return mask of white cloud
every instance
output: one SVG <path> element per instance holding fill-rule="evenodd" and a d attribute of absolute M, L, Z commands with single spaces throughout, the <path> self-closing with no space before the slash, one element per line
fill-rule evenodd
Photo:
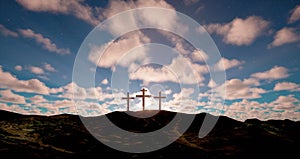
<path fill-rule="evenodd" d="M 48 101 L 42 96 L 40 95 L 36 95 L 28 99 L 32 102 L 30 103 L 37 104 L 43 103 Z"/>
<path fill-rule="evenodd" d="M 97 116 L 106 114 L 112 111 L 108 109 L 108 105 L 105 103 L 101 104 L 93 102 L 87 102 L 83 100 L 76 101 L 76 103 L 73 101 L 68 99 L 58 100 L 53 100 L 51 101 L 46 99 L 42 96 L 40 95 L 36 95 L 30 98 L 29 97 L 30 102 L 26 104 L 25 98 L 22 96 L 17 95 L 8 90 L 1 90 L 0 93 L 0 102 L 11 102 L 16 104 L 8 106 L 7 104 L 1 103 L 0 104 L 0 109 L 23 114 L 38 115 L 55 115 L 64 113 L 77 115 L 90 116 Z M 39 108 L 45 108 L 46 111 L 41 112 Z M 25 104 L 26 107 L 21 107 L 17 104 Z M 38 107 L 31 105 L 33 104 L 38 106 Z"/>
<path fill-rule="evenodd" d="M 87 5 L 83 4 L 83 1 L 73 0 L 49 0 L 51 1 L 45 0 L 17 0 L 17 2 L 25 8 L 31 11 L 40 12 L 51 12 L 56 14 L 59 13 L 61 14 L 72 15 L 79 19 L 83 20 L 88 23 L 93 25 L 97 25 L 99 22 L 99 20 L 94 13 L 96 13 L 98 8 L 93 8 Z"/>
<path fill-rule="evenodd" d="M 226 107 L 224 115 L 228 116 L 237 120 L 243 121 L 247 119 L 256 118 L 262 120 L 271 119 L 267 117 L 266 118 L 265 112 L 270 112 L 269 110 L 265 111 L 262 111 L 262 107 L 263 108 L 265 109 L 268 105 L 268 103 L 260 103 L 256 101 L 250 101 L 246 99 L 241 100 L 243 101 L 235 102 L 227 106 Z"/>
<path fill-rule="evenodd" d="M 55 14 L 59 14 L 72 15 L 79 19 L 80 19 L 94 26 L 99 25 L 100 21 L 106 19 L 123 11 L 124 11 L 136 8 L 145 7 L 159 7 L 171 9 L 175 9 L 169 4 L 163 0 L 149 0 L 145 1 L 141 0 L 135 1 L 131 0 L 127 1 L 116 0 L 110 1 L 106 8 L 92 7 L 86 4 L 82 1 L 72 0 L 53 0 L 49 1 L 31 0 L 17 0 L 17 2 L 25 8 L 31 11 L 40 12 L 50 12 Z M 129 17 L 117 19 L 112 23 L 109 28 L 112 33 L 120 33 L 120 31 L 127 27 L 130 27 L 130 25 L 136 25 L 138 21 L 137 17 L 144 19 L 144 22 L 149 23 L 155 23 L 163 26 L 170 27 L 174 27 L 174 23 L 170 23 L 171 19 L 172 21 L 175 13 L 168 15 L 164 15 L 164 19 L 161 19 L 161 13 L 154 13 L 150 14 L 144 14 L 136 15 L 136 17 Z M 129 25 L 122 25 L 127 24 Z"/>
<path fill-rule="evenodd" d="M 190 96 L 196 91 L 192 88 L 183 88 L 180 93 L 175 93 L 173 96 L 174 100 L 177 101 L 184 99 L 186 99 L 190 98 Z"/>
<path fill-rule="evenodd" d="M 71 100 L 63 99 L 65 100 L 58 100 L 54 101 L 53 105 L 56 107 L 61 107 L 59 108 L 64 107 L 75 107 L 75 103 Z"/>
<path fill-rule="evenodd" d="M 136 52 L 130 52 L 130 54 L 126 54 L 127 52 L 136 47 L 141 46 L 145 43 L 151 42 L 150 41 L 150 39 L 140 32 L 135 32 L 129 35 L 125 36 L 124 36 L 120 39 L 119 40 L 110 42 L 101 46 L 93 46 L 89 54 L 88 59 L 95 64 L 100 67 L 110 68 L 114 68 L 120 59 L 121 61 L 118 63 L 122 66 L 127 67 L 131 64 L 135 62 L 139 62 L 147 60 L 146 55 L 146 51 L 144 48 L 140 48 L 138 53 Z M 121 57 L 126 56 L 126 59 Z"/>
<path fill-rule="evenodd" d="M 19 32 L 23 37 L 28 38 L 34 39 L 38 44 L 42 45 L 43 48 L 51 52 L 54 52 L 58 54 L 63 55 L 70 54 L 70 50 L 68 49 L 61 48 L 57 48 L 56 44 L 53 43 L 49 38 L 45 38 L 42 34 L 35 33 L 33 30 L 29 29 L 19 29 Z"/>
<path fill-rule="evenodd" d="M 57 71 L 51 64 L 45 63 L 44 66 L 45 70 L 52 72 L 56 72 Z"/>
<path fill-rule="evenodd" d="M 286 78 L 289 76 L 288 71 L 288 69 L 284 67 L 280 66 L 275 66 L 269 70 L 262 72 L 255 73 L 250 76 L 252 77 L 263 80 L 274 80 Z"/>
<path fill-rule="evenodd" d="M 245 112 L 249 111 L 254 108 L 260 108 L 268 105 L 265 104 L 267 103 L 260 103 L 256 101 L 250 101 L 246 99 L 243 99 L 243 100 L 239 102 L 235 102 L 230 105 L 230 106 L 226 108 L 226 111 L 231 110 L 229 111 L 235 110 L 233 111 L 238 111 Z"/>
<path fill-rule="evenodd" d="M 193 63 L 192 63 L 190 59 L 183 57 L 179 56 L 179 57 L 173 59 L 170 65 L 166 65 L 166 67 L 175 73 L 177 77 L 182 83 L 191 84 L 195 82 L 200 83 L 201 81 L 202 83 L 204 79 L 203 74 L 204 74 L 208 73 L 208 69 L 206 65 L 201 65 Z M 190 80 L 193 79 L 195 80 Z"/>
<path fill-rule="evenodd" d="M 0 24 L 0 33 L 5 36 L 18 37 L 18 33 L 17 33 L 6 28 L 4 25 Z"/>
<path fill-rule="evenodd" d="M 107 99 L 111 99 L 112 97 L 112 95 L 108 93 L 103 92 L 102 88 L 101 87 L 89 88 L 84 88 L 77 85 L 76 83 L 72 82 L 60 88 L 64 89 L 62 90 L 62 94 L 59 94 L 58 97 L 69 99 L 80 100 L 91 99 L 95 99 L 98 101 L 103 101 Z"/>
<path fill-rule="evenodd" d="M 284 102 L 281 104 L 275 104 L 274 102 L 268 103 L 260 103 L 256 101 L 251 101 L 244 99 L 243 100 L 239 102 L 235 102 L 231 104 L 226 107 L 224 115 L 233 118 L 237 120 L 244 121 L 247 119 L 250 119 L 255 118 L 261 120 L 281 120 L 288 119 L 298 121 L 300 116 L 299 117 L 300 113 L 295 111 L 299 105 L 290 103 L 293 101 L 297 101 L 296 100 L 291 98 L 293 96 L 288 96 L 284 97 L 280 97 L 280 101 L 274 101 L 279 102 Z M 274 109 L 277 110 L 283 110 L 280 112 L 274 111 Z M 281 107 L 283 103 L 284 107 Z"/>
<path fill-rule="evenodd" d="M 196 91 L 192 88 L 182 88 L 180 92 L 178 93 L 173 94 L 173 99 L 169 101 L 164 104 L 164 108 L 165 110 L 181 112 L 186 113 L 195 113 L 199 104 L 199 103 L 196 99 L 198 98 L 192 98 L 192 97 L 195 92 Z"/>
<path fill-rule="evenodd" d="M 2 101 L 15 103 L 24 104 L 26 103 L 25 97 L 15 94 L 10 90 L 0 90 L 0 96 L 1 94 L 0 100 Z"/>
<path fill-rule="evenodd" d="M 13 90 L 17 92 L 25 92 L 34 93 L 45 94 L 49 94 L 49 88 L 43 83 L 37 79 L 24 80 L 20 80 L 8 72 L 5 72 L 3 71 L 1 65 L 0 68 L 0 87 L 3 88 L 7 88 Z"/>
<path fill-rule="evenodd" d="M 174 49 L 175 51 L 184 56 L 190 54 L 189 56 L 192 60 L 194 56 L 194 60 L 197 61 L 208 60 L 203 58 L 208 58 L 208 55 L 202 49 L 198 48 L 195 51 L 194 48 L 191 44 L 187 42 L 181 37 L 175 34 L 169 32 L 163 31 L 159 31 L 159 33 L 160 33 L 167 39 L 175 46 Z"/>
<path fill-rule="evenodd" d="M 271 48 L 279 46 L 290 43 L 296 42 L 300 40 L 300 35 L 296 33 L 296 29 L 292 28 L 285 27 L 281 29 L 282 30 L 277 31 L 274 37 L 274 38 L 273 42 L 268 45 L 268 48 Z"/>
<path fill-rule="evenodd" d="M 35 40 L 37 43 L 41 44 L 43 48 L 51 52 L 54 52 L 61 55 L 70 54 L 70 50 L 68 49 L 61 48 L 57 48 L 56 44 L 53 43 L 49 38 L 45 38 L 42 34 L 35 33 L 33 30 L 29 29 L 19 29 L 18 32 L 11 31 L 1 24 L 0 25 L 0 33 L 4 35 L 4 36 L 8 36 L 17 37 L 20 35 L 21 35 L 26 38 L 30 38 Z"/>
<path fill-rule="evenodd" d="M 300 6 L 299 5 L 297 6 L 291 11 L 291 15 L 288 21 L 290 23 L 292 23 L 298 21 L 300 18 Z"/>
<path fill-rule="evenodd" d="M 300 101 L 293 96 L 295 95 L 289 95 L 287 96 L 280 96 L 273 102 L 276 103 L 280 103 L 278 104 L 289 102 L 296 102 Z"/>
<path fill-rule="evenodd" d="M 0 88 L 5 90 L 0 90 L 0 99 L 1 109 L 24 114 L 54 115 L 64 113 L 77 114 L 77 107 L 79 112 L 85 115 L 102 115 L 110 112 L 107 104 L 101 104 L 90 102 L 84 101 L 87 99 L 97 99 L 97 101 L 105 101 L 105 103 L 107 99 L 112 99 L 112 95 L 108 93 L 103 92 L 101 87 L 93 88 L 83 88 L 78 86 L 74 83 L 71 83 L 63 87 L 55 88 L 49 88 L 43 83 L 36 79 L 24 80 L 20 80 L 15 77 L 8 72 L 4 72 L 0 65 Z M 29 98 L 27 103 L 25 97 L 14 93 L 11 90 L 15 92 L 26 92 L 33 93 L 34 96 Z M 73 94 L 73 90 L 74 88 L 74 93 L 77 98 L 76 108 L 74 103 L 70 100 Z M 37 94 L 50 95 L 51 92 L 51 97 L 56 97 L 51 100 L 44 99 L 44 96 Z M 1 102 L 9 102 L 16 104 L 8 106 L 5 104 L 1 104 Z M 46 108 L 47 112 L 41 112 L 40 108 Z M 61 97 L 67 99 L 59 100 L 55 99 Z M 18 104 L 24 104 L 25 107 L 18 106 Z M 33 106 L 31 105 L 33 104 L 37 105 L 39 108 Z M 88 113 L 90 109 L 94 113 Z"/>
<path fill-rule="evenodd" d="M 119 18 L 115 18 L 108 26 L 111 33 L 115 35 L 119 35 L 122 33 L 126 32 L 131 28 L 138 26 L 139 23 L 149 24 L 151 25 L 155 24 L 157 26 L 164 28 L 172 28 L 176 27 L 179 28 L 179 24 L 178 24 L 175 10 L 172 6 L 165 1 L 163 0 L 146 0 L 148 1 L 141 0 L 135 1 L 131 0 L 127 1 L 115 0 L 114 1 L 110 1 L 107 7 L 103 11 L 101 15 L 102 18 L 108 18 L 121 12 L 124 11 L 136 8 L 147 7 L 154 7 L 165 8 L 173 10 L 175 12 L 168 12 L 168 14 L 166 14 L 166 12 L 161 13 L 160 11 L 148 13 L 146 10 L 140 11 L 142 12 L 138 15 L 131 15 L 127 17 Z M 164 13 L 164 18 L 161 18 L 161 15 Z"/>
<path fill-rule="evenodd" d="M 106 114 L 111 112 L 113 111 L 109 110 L 109 105 L 106 103 L 101 104 L 97 103 L 81 102 L 77 103 L 76 104 L 76 114 L 83 116 L 98 116 Z"/>
<path fill-rule="evenodd" d="M 239 99 L 250 99 L 259 98 L 262 96 L 260 95 L 267 92 L 264 90 L 265 89 L 253 87 L 255 86 L 254 84 L 256 83 L 249 83 L 249 80 L 245 80 L 241 81 L 240 79 L 233 79 L 226 81 L 224 85 L 226 90 L 225 100 L 226 99 L 230 100 Z"/>
<path fill-rule="evenodd" d="M 52 94 L 62 93 L 64 90 L 62 87 L 57 87 L 59 88 L 50 88 L 49 92 Z"/>
<path fill-rule="evenodd" d="M 213 79 L 210 79 L 209 84 L 208 82 L 208 87 L 213 88 L 217 86 L 217 85 Z"/>
<path fill-rule="evenodd" d="M 113 98 L 112 94 L 106 93 L 103 91 L 101 87 L 97 87 L 95 88 L 88 88 L 86 89 L 87 95 L 86 99 L 87 98 L 92 99 L 97 99 L 99 101 L 104 101 L 108 99 L 112 99 Z"/>
<path fill-rule="evenodd" d="M 220 23 L 206 25 L 205 27 L 209 33 L 215 33 L 223 36 L 223 41 L 228 44 L 239 45 L 237 46 L 246 45 L 250 45 L 257 38 L 262 35 L 269 25 L 269 22 L 260 17 L 256 16 L 250 16 L 245 19 L 237 18 L 236 18 L 230 22 L 225 24 L 218 24 Z"/>
<path fill-rule="evenodd" d="M 176 79 L 176 75 L 165 67 L 159 68 L 155 68 L 148 66 L 144 67 L 142 67 L 137 70 L 138 71 L 132 72 L 131 72 L 129 76 L 131 80 L 142 80 L 145 82 L 143 83 L 156 82 L 164 82 L 168 81 L 175 82 L 179 82 L 177 78 Z"/>
<path fill-rule="evenodd" d="M 33 66 L 29 66 L 27 69 L 31 71 L 31 72 L 35 74 L 40 74 L 38 75 L 43 74 L 45 73 L 43 69 L 39 67 Z"/>
<path fill-rule="evenodd" d="M 149 13 L 149 10 L 140 10 L 140 13 L 133 15 L 129 13 L 127 17 L 122 17 L 122 15 L 119 15 L 120 17 L 112 19 L 104 28 L 108 29 L 113 35 L 122 35 L 126 32 L 138 26 L 143 25 L 141 23 L 162 28 L 165 28 L 169 30 L 176 28 L 180 31 L 184 32 L 184 26 L 178 22 L 176 13 L 174 7 L 169 4 L 163 0 L 151 0 L 145 1 L 141 0 L 135 1 L 130 0 L 128 1 L 123 1 L 117 0 L 115 1 L 110 1 L 107 7 L 103 9 L 100 17 L 103 19 L 111 17 L 123 11 L 143 7 L 152 7 L 165 8 L 170 9 L 168 13 L 163 12 L 164 18 L 161 18 L 162 13 L 159 11 Z M 129 67 L 130 70 L 133 71 L 137 68 L 137 63 L 142 64 L 149 59 L 146 56 L 146 50 L 140 50 L 139 55 L 131 54 L 126 55 L 126 59 L 124 54 L 135 47 L 144 45 L 145 43 L 149 43 L 150 39 L 141 32 L 136 32 L 130 35 L 124 36 L 116 41 L 112 41 L 104 45 L 100 46 L 93 46 L 89 55 L 88 59 L 100 67 L 111 68 L 114 70 L 114 66 L 120 58 L 124 56 L 124 58 L 118 63 L 122 66 Z M 180 45 L 184 43 L 176 43 L 176 48 L 185 51 L 184 46 Z M 100 62 L 99 60 L 101 53 L 103 53 Z M 104 53 L 104 48 L 108 47 L 106 51 Z"/>
<path fill-rule="evenodd" d="M 298 98 L 297 100 L 293 95 L 289 95 L 287 96 L 280 96 L 276 99 L 273 101 L 269 103 L 263 102 L 265 103 L 260 103 L 256 101 L 252 101 L 244 99 L 241 101 L 232 103 L 226 107 L 224 115 L 243 121 L 247 119 L 256 118 L 262 120 L 271 120 L 269 119 L 278 120 L 282 120 L 286 119 L 295 120 L 299 120 L 300 114 L 300 113 L 295 111 L 300 107 Z M 281 110 L 281 112 L 273 111 L 275 110 Z"/>
<path fill-rule="evenodd" d="M 244 79 L 243 82 L 244 83 L 247 85 L 259 86 L 260 84 L 258 79 L 252 78 L 246 78 L 248 79 Z"/>
<path fill-rule="evenodd" d="M 173 44 L 174 43 L 175 44 L 175 48 L 174 49 L 179 53 L 183 55 L 186 55 L 190 53 L 187 48 L 186 44 L 183 40 L 177 39 L 179 40 L 174 40 L 176 41 L 171 40 Z M 197 52 L 196 54 L 198 54 Z"/>
<path fill-rule="evenodd" d="M 290 95 L 286 96 L 279 96 L 276 100 L 271 103 L 271 104 L 274 108 L 272 109 L 277 109 L 281 110 L 284 109 L 282 110 L 287 109 L 291 109 L 297 106 L 296 105 L 295 103 L 299 103 L 299 100 L 298 99 L 293 96 L 295 95 Z"/>
<path fill-rule="evenodd" d="M 154 68 L 150 66 L 147 66 L 139 68 L 138 70 L 134 72 L 130 72 L 129 78 L 132 80 L 142 80 L 147 83 L 152 82 L 167 82 L 167 81 L 171 82 L 180 83 L 179 82 L 187 84 L 200 84 L 204 79 L 203 74 L 209 73 L 208 72 L 207 66 L 203 65 L 195 64 L 190 61 L 190 59 L 183 57 L 177 57 L 172 60 L 171 64 L 163 66 L 162 68 Z"/>
<path fill-rule="evenodd" d="M 176 28 L 180 31 L 184 32 L 184 26 L 178 22 L 176 13 L 174 8 L 164 0 L 153 0 L 145 1 L 141 0 L 135 1 L 110 1 L 107 8 L 103 9 L 101 16 L 102 19 L 108 18 L 121 12 L 127 10 L 143 7 L 152 7 L 165 8 L 170 9 L 168 13 L 157 11 L 155 12 L 150 12 L 147 10 L 140 10 L 140 13 L 133 15 L 129 13 L 128 16 L 122 18 L 122 15 L 110 21 L 105 28 L 109 30 L 112 34 L 117 36 L 122 35 L 126 32 L 132 29 L 144 24 L 152 26 L 156 26 L 162 28 L 168 29 L 168 30 Z M 139 67 L 137 66 L 145 64 L 150 60 L 147 56 L 147 50 L 144 48 L 139 48 L 138 54 L 133 54 L 133 52 L 125 55 L 125 53 L 136 47 L 141 46 L 145 44 L 150 42 L 150 39 L 141 32 L 136 32 L 130 35 L 124 36 L 116 41 L 110 42 L 104 45 L 100 46 L 96 46 L 92 48 L 90 53 L 88 59 L 100 67 L 110 68 L 113 70 L 115 69 L 115 65 L 119 60 L 119 65 L 124 67 L 128 67 L 130 73 L 134 71 Z M 176 48 L 180 49 L 180 43 L 176 43 Z M 160 18 L 163 13 L 164 18 Z M 106 47 L 108 47 L 106 51 L 103 52 Z M 103 53 L 101 59 L 100 58 L 101 53 Z M 184 50 L 181 46 L 181 51 Z"/>
<path fill-rule="evenodd" d="M 300 115 L 300 112 L 298 111 L 294 111 L 293 109 L 291 110 L 286 110 L 282 113 L 282 117 L 281 120 L 285 119 L 289 119 L 295 121 L 299 121 L 300 119 L 299 120 Z"/>
<path fill-rule="evenodd" d="M 211 94 L 209 92 L 205 92 L 203 93 L 199 93 L 198 97 L 199 99 L 203 99 L 205 97 L 209 97 Z"/>
<path fill-rule="evenodd" d="M 279 82 L 281 83 L 276 83 L 276 85 L 275 85 L 273 90 L 276 91 L 286 90 L 293 91 L 300 91 L 300 85 L 295 83 L 289 82 Z"/>
<path fill-rule="evenodd" d="M 232 59 L 230 60 L 222 57 L 219 61 L 220 62 L 216 63 L 215 68 L 218 70 L 227 70 L 232 68 L 235 67 L 242 65 L 244 62 L 245 61 L 240 61 L 236 59 Z"/>
<path fill-rule="evenodd" d="M 172 93 L 172 90 L 170 89 L 166 90 L 161 94 L 163 94 L 168 95 Z"/>
<path fill-rule="evenodd" d="M 203 50 L 200 48 L 195 48 L 189 43 L 179 36 L 172 33 L 163 31 L 159 31 L 159 33 L 160 33 L 174 45 L 174 51 L 179 53 L 179 54 L 189 58 L 194 62 L 205 62 L 209 59 L 209 55 Z"/>
<path fill-rule="evenodd" d="M 17 65 L 13 68 L 18 71 L 22 71 L 23 67 L 19 65 Z"/>
<path fill-rule="evenodd" d="M 209 56 L 208 57 L 207 53 L 200 49 L 196 49 L 198 50 L 194 50 L 191 55 L 191 59 L 195 62 L 206 62 L 204 61 L 208 60 Z"/>
<path fill-rule="evenodd" d="M 17 113 L 24 114 L 33 114 L 31 110 L 26 110 L 22 108 L 18 105 L 16 104 L 11 105 L 7 106 L 9 105 L 2 103 L 0 103 L 0 106 L 1 110 L 4 110 Z M 39 113 L 34 113 L 37 114 Z"/>
<path fill-rule="evenodd" d="M 102 80 L 101 84 L 106 85 L 110 82 L 105 78 L 106 79 Z"/>
<path fill-rule="evenodd" d="M 75 98 L 84 99 L 86 98 L 86 92 L 84 88 L 78 86 L 76 83 L 72 82 L 66 85 L 61 87 L 63 89 L 62 94 L 58 95 L 58 97 L 70 99 L 73 99 L 73 96 L 75 100 Z"/>

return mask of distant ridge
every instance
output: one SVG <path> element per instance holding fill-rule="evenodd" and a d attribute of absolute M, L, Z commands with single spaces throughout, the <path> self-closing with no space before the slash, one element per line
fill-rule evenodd
<path fill-rule="evenodd" d="M 0 119 L 1 121 L 4 120 L 12 119 L 24 116 L 24 115 L 17 113 L 12 112 L 4 110 L 0 110 Z"/>
<path fill-rule="evenodd" d="M 46 116 L 46 115 L 28 114 L 23 114 L 19 113 L 0 109 L 0 120 L 2 120 L 2 117 L 9 118 L 10 116 L 14 117 L 29 116 L 38 116 L 45 117 L 62 116 L 66 116 L 64 115 L 71 116 L 76 116 L 85 118 L 85 116 L 82 116 L 74 114 L 58 114 Z M 146 110 L 142 111 L 129 111 L 130 113 L 135 114 L 146 112 L 158 112 L 161 114 L 166 113 L 170 113 L 175 115 L 177 113 L 189 115 L 189 114 L 185 113 L 172 111 L 162 110 Z M 247 119 L 243 122 L 260 121 L 264 122 L 269 121 L 284 121 L 299 122 L 288 119 L 280 120 L 271 119 L 267 120 L 260 120 L 256 118 L 249 118 L 251 119 Z M 192 115 L 201 116 L 205 117 L 205 115 L 208 115 L 219 118 L 226 118 L 231 119 L 238 122 L 242 122 L 230 117 L 221 115 L 220 116 L 216 116 L 208 113 L 202 112 L 203 113 L 195 114 L 191 114 Z M 106 115 L 106 116 L 110 116 L 110 114 L 119 113 L 129 113 L 126 111 L 112 111 L 114 112 L 109 112 L 109 113 L 97 116 L 91 116 L 94 117 L 100 117 Z"/>
<path fill-rule="evenodd" d="M 86 129 L 82 123 L 79 116 L 65 114 L 52 116 L 22 115 L 5 111 L 0 111 L 0 159 L 16 158 L 20 157 L 25 158 L 87 158 L 95 156 L 101 156 L 110 155 L 111 158 L 135 158 L 139 159 L 150 158 L 230 158 L 248 158 L 275 157 L 290 158 L 299 157 L 298 150 L 300 146 L 300 122 L 288 120 L 278 120 L 261 121 L 257 119 L 248 119 L 244 123 L 224 116 L 220 116 L 216 125 L 212 131 L 205 137 L 201 139 L 198 138 L 198 133 L 205 115 L 211 114 L 201 113 L 196 115 L 195 119 L 189 129 L 176 141 L 170 145 L 160 150 L 149 153 L 139 154 L 133 154 L 121 152 L 110 148 L 104 145 L 94 138 Z M 124 112 L 113 112 L 106 115 L 113 123 L 126 130 L 143 133 L 156 130 L 162 127 L 172 120 L 176 113 L 175 112 L 161 111 L 153 117 L 145 118 L 138 118 L 130 116 Z M 94 117 L 101 120 L 104 116 Z M 105 125 L 97 124 L 100 128 Z"/>

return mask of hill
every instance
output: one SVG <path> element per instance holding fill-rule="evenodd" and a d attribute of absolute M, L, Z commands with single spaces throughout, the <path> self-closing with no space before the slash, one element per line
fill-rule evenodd
<path fill-rule="evenodd" d="M 0 159 L 17 158 L 87 158 L 97 156 L 101 158 L 108 155 L 112 158 L 135 158 L 139 159 L 150 158 L 214 158 L 250 158 L 273 157 L 296 158 L 293 156 L 299 156 L 298 151 L 300 144 L 300 122 L 285 120 L 275 121 L 277 120 L 262 121 L 255 119 L 250 119 L 242 122 L 223 116 L 221 116 L 213 130 L 204 138 L 198 138 L 198 132 L 206 114 L 202 113 L 196 115 L 195 119 L 187 131 L 178 139 L 167 147 L 154 152 L 137 154 L 121 152 L 108 147 L 96 140 L 86 129 L 78 116 L 74 115 L 38 116 L 26 115 L 22 115 L 4 111 L 0 111 Z M 139 133 L 152 131 L 161 128 L 172 120 L 176 113 L 172 112 L 162 111 L 156 115 L 148 118 L 138 118 L 130 116 L 123 112 L 114 112 L 106 115 L 111 121 L 123 129 L 130 131 Z M 101 121 L 103 116 L 98 117 L 94 117 Z M 100 128 L 106 125 L 97 124 Z"/>

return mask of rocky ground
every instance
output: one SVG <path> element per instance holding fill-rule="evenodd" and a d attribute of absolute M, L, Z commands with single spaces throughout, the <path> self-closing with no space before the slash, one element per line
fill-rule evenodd
<path fill-rule="evenodd" d="M 203 119 L 206 114 L 197 114 L 195 119 L 189 129 L 178 139 L 167 147 L 153 152 L 145 153 L 127 153 L 118 151 L 108 147 L 97 140 L 87 131 L 79 117 L 74 115 L 40 116 L 34 116 L 22 115 L 4 111 L 0 111 L 0 159 L 17 158 L 91 158 L 95 156 L 98 158 L 104 158 L 109 155 L 112 158 L 135 158 L 139 159 L 168 158 L 196 159 L 217 158 L 260 158 L 264 157 L 289 158 L 299 158 L 300 136 L 300 122 L 285 120 L 275 121 L 277 120 L 262 121 L 255 119 L 250 119 L 243 122 L 237 121 L 227 117 L 221 116 L 213 130 L 207 136 L 202 139 L 198 138 L 198 132 L 201 126 Z M 172 120 L 176 114 L 172 112 L 162 111 L 155 116 L 148 118 L 137 118 L 130 116 L 123 112 L 112 112 L 106 116 L 114 123 L 125 130 L 138 133 L 149 132 L 162 128 Z M 94 117 L 98 121 L 97 128 L 98 130 L 108 125 L 101 125 L 104 116 Z M 183 114 L 185 117 L 189 114 Z"/>

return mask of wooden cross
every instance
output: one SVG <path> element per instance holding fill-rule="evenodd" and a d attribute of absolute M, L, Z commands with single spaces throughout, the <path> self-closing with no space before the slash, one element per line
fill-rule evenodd
<path fill-rule="evenodd" d="M 163 98 L 167 98 L 165 96 L 161 96 L 161 92 L 159 92 L 159 96 L 154 96 L 154 98 L 158 98 L 159 100 L 159 110 L 161 110 L 161 99 Z"/>
<path fill-rule="evenodd" d="M 130 99 L 134 99 L 134 97 L 130 97 L 129 94 L 129 92 L 127 92 L 127 97 L 122 97 L 122 99 L 126 99 L 127 101 L 127 111 L 129 111 L 129 107 Z"/>
<path fill-rule="evenodd" d="M 136 97 L 141 97 L 142 99 L 143 112 L 145 109 L 145 97 L 151 97 L 151 95 L 145 95 L 145 92 L 148 91 L 144 88 L 140 91 L 142 91 L 142 95 L 136 95 Z"/>

